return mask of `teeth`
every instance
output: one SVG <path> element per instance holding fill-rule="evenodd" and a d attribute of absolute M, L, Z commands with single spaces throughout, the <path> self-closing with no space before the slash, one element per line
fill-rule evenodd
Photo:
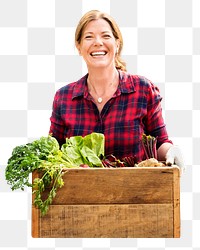
<path fill-rule="evenodd" d="M 105 55 L 106 53 L 107 52 L 100 51 L 99 52 L 95 52 L 91 53 L 92 56 Z"/>

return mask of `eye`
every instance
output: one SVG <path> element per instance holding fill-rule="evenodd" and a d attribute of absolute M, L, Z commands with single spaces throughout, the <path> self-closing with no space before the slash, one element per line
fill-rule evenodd
<path fill-rule="evenodd" d="M 106 34 L 102 36 L 107 39 L 111 38 L 112 37 L 108 34 Z"/>
<path fill-rule="evenodd" d="M 91 35 L 87 35 L 86 37 L 85 35 L 85 39 L 89 39 L 87 40 L 92 39 L 92 36 Z"/>

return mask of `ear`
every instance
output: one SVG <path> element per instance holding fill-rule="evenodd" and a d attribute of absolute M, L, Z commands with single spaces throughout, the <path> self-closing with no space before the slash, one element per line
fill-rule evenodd
<path fill-rule="evenodd" d="M 118 55 L 118 53 L 120 46 L 120 42 L 118 38 L 116 41 L 116 52 Z"/>
<path fill-rule="evenodd" d="M 81 47 L 79 43 L 75 42 L 77 43 L 75 44 L 79 54 L 81 57 L 81 48 L 79 47 Z"/>

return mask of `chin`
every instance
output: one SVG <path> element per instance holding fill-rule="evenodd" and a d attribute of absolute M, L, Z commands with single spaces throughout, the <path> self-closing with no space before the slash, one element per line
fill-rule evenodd
<path fill-rule="evenodd" d="M 110 63 L 100 62 L 95 62 L 97 63 L 90 64 L 89 67 L 92 68 L 101 68 L 102 69 L 107 68 L 107 69 L 112 65 Z"/>

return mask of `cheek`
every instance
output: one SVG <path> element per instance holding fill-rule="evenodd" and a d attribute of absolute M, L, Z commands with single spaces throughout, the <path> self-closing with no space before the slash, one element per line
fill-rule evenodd
<path fill-rule="evenodd" d="M 81 55 L 85 55 L 89 53 L 89 49 L 91 45 L 92 44 L 86 43 L 85 43 L 81 45 L 79 49 Z"/>
<path fill-rule="evenodd" d="M 115 54 L 118 48 L 118 45 L 115 43 L 111 43 L 110 45 L 109 43 L 110 50 L 112 50 Z"/>

